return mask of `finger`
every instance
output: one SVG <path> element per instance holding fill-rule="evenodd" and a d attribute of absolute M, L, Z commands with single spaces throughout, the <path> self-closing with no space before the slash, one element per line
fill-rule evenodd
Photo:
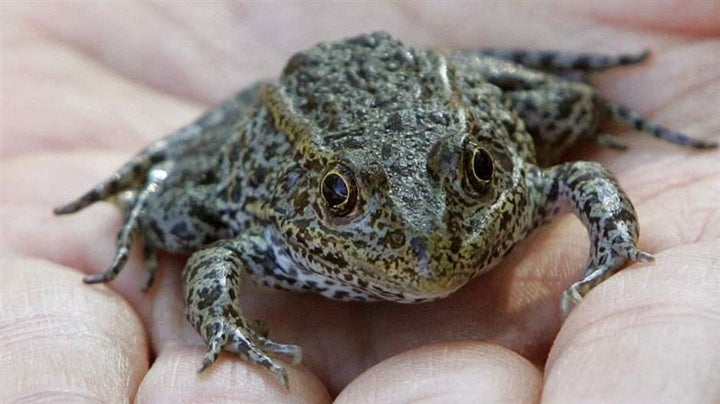
<path fill-rule="evenodd" d="M 228 354 L 222 355 L 219 360 L 201 374 L 197 373 L 204 353 L 203 349 L 186 348 L 179 345 L 164 347 L 140 387 L 137 398 L 137 402 L 204 402 L 209 397 L 221 402 L 236 402 L 281 403 L 285 402 L 316 403 L 327 403 L 331 401 L 327 390 L 309 370 L 300 366 L 285 365 L 290 381 L 290 389 L 286 390 L 273 376 L 262 367 L 250 364 L 236 356 Z"/>
<path fill-rule="evenodd" d="M 51 396 L 59 401 L 130 402 L 148 366 L 147 347 L 142 327 L 137 317 L 125 302 L 106 288 L 88 288 L 80 282 L 78 274 L 61 266 L 40 260 L 20 258 L 8 259 L 2 261 L 2 283 L 0 287 L 0 396 L 0 402 L 17 402 Z"/>
<path fill-rule="evenodd" d="M 376 403 L 428 401 L 439 402 L 478 402 L 529 403 L 536 402 L 540 394 L 542 374 L 526 360 L 513 352 L 495 345 L 469 342 L 433 345 L 407 352 L 391 358 L 369 369 L 343 390 L 337 399 L 336 403 Z"/>
<path fill-rule="evenodd" d="M 650 252 L 659 251 L 673 246 L 703 241 L 720 239 L 720 210 L 717 201 L 720 196 L 720 172 L 718 164 L 719 152 L 710 151 L 695 154 L 679 163 L 676 156 L 668 154 L 663 161 L 655 155 L 655 161 L 644 164 L 625 177 L 634 183 L 628 184 L 638 196 L 632 200 L 638 208 L 638 214 L 641 220 L 641 240 Z"/>
<path fill-rule="evenodd" d="M 717 309 L 720 305 L 720 272 L 717 267 L 720 242 L 712 242 L 674 249 L 658 255 L 655 264 L 629 269 L 613 277 L 592 291 L 584 302 L 571 314 L 556 340 L 546 367 L 546 383 L 542 398 L 549 402 L 720 402 L 720 394 L 720 319 Z"/>

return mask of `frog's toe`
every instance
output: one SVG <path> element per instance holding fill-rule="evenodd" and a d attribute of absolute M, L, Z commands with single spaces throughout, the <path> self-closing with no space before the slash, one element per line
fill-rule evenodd
<path fill-rule="evenodd" d="M 208 350 L 203 358 L 202 364 L 198 372 L 199 373 L 206 369 L 216 361 L 219 355 L 222 351 L 224 346 L 227 345 L 227 335 L 223 332 L 218 332 L 210 338 L 207 342 Z"/>
<path fill-rule="evenodd" d="M 289 380 L 287 372 L 284 367 L 268 356 L 266 353 L 254 346 L 250 346 L 248 351 L 241 353 L 247 356 L 249 360 L 266 368 L 269 372 L 273 374 L 276 378 L 286 389 L 289 388 Z"/>
<path fill-rule="evenodd" d="M 287 356 L 291 358 L 294 365 L 299 364 L 302 360 L 302 350 L 299 345 L 285 344 L 279 344 L 272 341 L 264 337 L 259 337 L 258 341 L 264 351 L 270 352 L 275 354 Z"/>
<path fill-rule="evenodd" d="M 626 257 L 632 261 L 641 262 L 653 262 L 655 257 L 651 254 L 641 250 L 635 247 L 631 247 L 627 253 Z"/>
<path fill-rule="evenodd" d="M 574 306 L 579 304 L 582 300 L 582 295 L 579 291 L 577 286 L 579 282 L 574 284 L 563 292 L 561 299 L 560 305 L 562 317 L 566 318 L 571 310 Z"/>
<path fill-rule="evenodd" d="M 629 243 L 626 247 L 613 249 L 615 254 L 605 256 L 602 260 L 606 264 L 598 265 L 594 265 L 594 262 L 601 259 L 592 260 L 585 272 L 585 277 L 571 285 L 563 294 L 561 298 L 561 309 L 563 316 L 567 316 L 572 308 L 581 302 L 583 298 L 589 291 L 618 270 L 624 266 L 627 261 L 646 262 L 651 262 L 655 260 L 651 254 L 641 250 Z"/>
<path fill-rule="evenodd" d="M 158 267 L 158 263 L 157 254 L 154 248 L 148 244 L 143 245 L 143 258 L 145 266 L 145 274 L 141 289 L 143 292 L 147 292 L 150 288 L 154 282 L 157 273 Z"/>
<path fill-rule="evenodd" d="M 223 350 L 235 353 L 244 357 L 252 362 L 262 366 L 275 376 L 282 385 L 288 388 L 289 382 L 287 372 L 284 367 L 268 356 L 268 353 L 287 355 L 293 358 L 293 363 L 301 357 L 301 349 L 295 345 L 278 344 L 264 337 L 255 335 L 251 329 L 245 330 L 229 321 L 221 320 L 208 327 L 215 330 L 207 339 L 208 350 L 205 355 L 199 372 L 203 371 L 215 362 Z"/>

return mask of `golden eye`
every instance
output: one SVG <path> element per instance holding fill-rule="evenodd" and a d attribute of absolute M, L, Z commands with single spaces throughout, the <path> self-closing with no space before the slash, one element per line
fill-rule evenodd
<path fill-rule="evenodd" d="M 331 212 L 337 216 L 345 216 L 353 210 L 357 202 L 357 187 L 354 176 L 349 168 L 341 164 L 337 164 L 326 172 L 321 182 L 320 191 L 321 195 Z"/>
<path fill-rule="evenodd" d="M 483 193 L 491 183 L 494 167 L 494 163 L 491 155 L 485 148 L 477 146 L 471 149 L 466 149 L 464 162 L 465 168 L 465 177 L 472 190 L 478 193 Z"/>

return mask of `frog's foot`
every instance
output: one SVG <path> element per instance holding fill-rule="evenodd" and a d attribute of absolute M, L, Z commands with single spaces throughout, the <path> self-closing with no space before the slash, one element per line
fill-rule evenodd
<path fill-rule="evenodd" d="M 128 258 L 130 249 L 130 245 L 132 241 L 130 235 L 124 235 L 122 230 L 118 240 L 118 248 L 113 262 L 107 270 L 101 273 L 89 275 L 83 278 L 84 282 L 89 284 L 109 282 L 115 279 L 124 266 Z M 142 292 L 147 292 L 154 282 L 158 267 L 158 262 L 155 248 L 147 244 L 143 246 L 143 261 L 145 268 L 145 275 L 141 287 Z M 127 232 L 133 232 L 130 228 Z"/>
<path fill-rule="evenodd" d="M 296 345 L 279 344 L 257 334 L 251 329 L 251 325 L 241 318 L 235 320 L 221 317 L 209 320 L 201 333 L 207 342 L 208 346 L 208 351 L 204 357 L 199 372 L 204 370 L 214 363 L 223 350 L 238 354 L 267 369 L 286 388 L 290 387 L 287 372 L 284 367 L 268 356 L 268 354 L 286 355 L 293 359 L 293 365 L 301 361 L 302 356 L 300 347 Z"/>
<path fill-rule="evenodd" d="M 713 140 L 701 139 L 696 139 L 684 134 L 665 127 L 622 105 L 605 100 L 601 101 L 606 113 L 611 120 L 634 128 L 637 130 L 647 133 L 659 139 L 682 146 L 701 149 L 717 148 L 719 143 Z"/>
<path fill-rule="evenodd" d="M 585 295 L 594 287 L 606 279 L 625 265 L 627 261 L 644 262 L 650 262 L 654 261 L 654 257 L 650 254 L 636 248 L 630 240 L 626 241 L 630 242 L 624 245 L 622 249 L 614 250 L 609 254 L 601 255 L 604 249 L 600 249 L 596 250 L 596 254 L 591 258 L 591 262 L 586 269 L 584 278 L 576 282 L 563 292 L 561 299 L 561 312 L 565 318 L 574 306 L 580 303 Z M 598 266 L 596 262 L 604 262 Z"/>
<path fill-rule="evenodd" d="M 89 284 L 108 282 L 116 278 L 126 263 L 128 259 L 133 238 L 137 233 L 139 229 L 139 219 L 151 194 L 158 190 L 162 182 L 168 175 L 168 168 L 164 163 L 151 169 L 148 175 L 147 183 L 145 185 L 129 203 L 129 209 L 126 215 L 125 222 L 118 235 L 116 254 L 112 263 L 107 270 L 101 273 L 86 276 L 83 281 Z M 143 285 L 143 290 L 147 290 L 153 282 L 157 268 L 157 261 L 154 250 L 150 245 L 145 245 L 143 249 L 143 254 L 147 268 L 146 277 L 145 281 Z"/>
<path fill-rule="evenodd" d="M 210 366 L 224 350 L 238 354 L 265 368 L 277 378 L 283 386 L 288 387 L 288 377 L 286 369 L 268 355 L 282 355 L 291 357 L 294 363 L 301 361 L 301 348 L 295 345 L 279 344 L 267 338 L 268 329 L 263 321 L 243 318 L 238 294 L 242 278 L 241 273 L 244 258 L 249 259 L 257 247 L 252 244 L 253 237 L 241 238 L 220 241 L 194 253 L 190 258 L 183 272 L 183 277 L 185 288 L 185 312 L 187 318 L 207 343 L 208 351 L 203 360 L 201 371 Z"/>

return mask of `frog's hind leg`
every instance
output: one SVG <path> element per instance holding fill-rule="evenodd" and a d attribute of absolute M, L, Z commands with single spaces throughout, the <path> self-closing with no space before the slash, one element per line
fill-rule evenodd
<path fill-rule="evenodd" d="M 591 99 L 585 96 L 587 91 L 578 86 L 572 91 L 565 86 L 552 90 L 559 93 L 553 96 L 561 102 L 554 102 L 543 89 L 544 82 L 533 78 L 531 73 L 520 71 L 515 78 L 502 73 L 499 77 L 488 76 L 489 81 L 508 91 L 513 91 L 514 103 L 522 118 L 534 124 L 536 131 L 531 130 L 535 138 L 552 143 L 560 140 L 555 133 L 563 133 L 564 144 L 572 144 L 575 139 L 566 139 L 565 132 L 576 136 L 580 131 L 568 129 L 566 123 L 546 109 L 571 104 L 572 99 L 580 99 L 586 105 L 591 106 L 598 111 L 586 110 L 592 114 L 584 116 L 588 118 L 594 114 L 631 127 L 666 141 L 683 146 L 697 148 L 714 148 L 719 144 L 714 141 L 696 139 L 658 124 L 623 106 L 594 95 Z M 587 77 L 589 73 L 640 63 L 649 57 L 649 51 L 631 54 L 606 55 L 600 54 L 578 54 L 550 51 L 536 51 L 495 49 L 479 50 L 482 55 L 498 58 L 520 64 L 528 67 L 553 73 L 569 82 L 588 83 Z M 625 149 L 624 144 L 611 135 L 596 133 L 595 125 L 589 125 L 581 131 L 586 136 L 594 137 L 601 144 L 617 149 Z M 556 123 L 563 127 L 559 130 L 548 130 L 548 127 L 557 128 Z M 529 94 L 533 90 L 540 93 Z M 552 150 L 559 150 L 553 146 Z"/>
<path fill-rule="evenodd" d="M 208 135 L 204 131 L 210 133 L 214 123 L 217 126 L 225 115 L 215 111 L 205 115 L 193 123 L 155 142 L 143 150 L 113 173 L 111 177 L 100 183 L 78 198 L 53 210 L 55 214 L 68 214 L 76 212 L 96 202 L 109 199 L 126 190 L 132 190 L 140 188 L 144 183 L 150 169 L 161 162 L 178 159 L 184 154 L 191 152 L 198 143 L 211 143 Z"/>
<path fill-rule="evenodd" d="M 144 184 L 148 170 L 155 165 L 166 160 L 178 160 L 189 154 L 198 154 L 215 151 L 230 131 L 229 129 L 245 114 L 245 110 L 256 98 L 261 84 L 257 84 L 240 93 L 233 98 L 222 103 L 219 107 L 207 112 L 190 124 L 183 127 L 150 145 L 121 167 L 109 178 L 75 200 L 54 210 L 55 214 L 67 214 L 76 212 L 95 202 L 108 199 L 127 189 L 138 189 Z"/>
<path fill-rule="evenodd" d="M 611 55 L 582 53 L 570 53 L 557 51 L 500 49 L 485 49 L 478 52 L 483 55 L 494 57 L 506 60 L 536 69 L 548 71 L 573 71 L 592 72 L 601 71 L 617 67 L 630 65 L 639 63 L 645 60 L 651 54 L 647 50 L 637 53 Z"/>
<path fill-rule="evenodd" d="M 566 150 L 582 138 L 594 138 L 601 116 L 596 104 L 596 96 L 590 87 L 583 84 L 565 81 L 550 84 L 539 83 L 536 87 L 526 88 L 504 88 L 506 101 L 509 101 L 522 120 L 527 130 L 533 137 L 536 153 L 537 162 L 542 166 L 547 166 L 559 160 Z"/>
<path fill-rule="evenodd" d="M 113 261 L 106 271 L 96 274 L 86 276 L 83 280 L 87 283 L 101 283 L 110 281 L 117 277 L 127 261 L 133 239 L 139 229 L 139 222 L 140 216 L 144 209 L 150 195 L 158 190 L 163 180 L 167 177 L 170 163 L 164 163 L 154 167 L 149 171 L 147 181 L 145 185 L 135 196 L 131 202 L 125 218 L 125 222 L 118 235 L 116 246 L 116 253 Z M 146 278 L 143 286 L 143 290 L 147 290 L 153 282 L 157 267 L 157 262 L 154 249 L 150 245 L 145 245 L 143 251 L 146 267 Z"/>
<path fill-rule="evenodd" d="M 126 163 L 114 173 L 111 177 L 100 183 L 84 194 L 70 202 L 54 209 L 54 213 L 58 215 L 69 214 L 74 213 L 96 202 L 109 199 L 126 190 L 139 188 L 145 180 L 147 171 L 154 165 L 165 158 L 164 154 L 161 148 L 151 148 L 145 150 Z"/>
<path fill-rule="evenodd" d="M 687 147 L 704 149 L 717 147 L 718 143 L 714 141 L 702 139 L 695 139 L 684 134 L 665 127 L 646 118 L 640 114 L 628 108 L 613 102 L 605 100 L 600 100 L 604 108 L 607 118 L 613 121 L 636 129 L 668 142 Z"/>
<path fill-rule="evenodd" d="M 116 243 L 116 253 L 111 264 L 104 272 L 86 276 L 83 280 L 87 283 L 99 283 L 111 281 L 117 276 L 127 262 L 132 242 L 139 229 L 139 218 L 149 196 L 157 190 L 163 180 L 167 178 L 170 162 L 158 163 L 166 157 L 163 151 L 164 142 L 160 141 L 146 149 L 116 171 L 111 177 L 97 185 L 87 192 L 69 203 L 54 209 L 55 214 L 61 215 L 74 213 L 98 201 L 114 198 L 123 191 L 132 191 L 132 196 L 123 201 L 122 207 L 126 214 L 124 224 L 118 235 Z M 157 261 L 153 246 L 145 245 L 143 251 L 147 273 L 143 286 L 143 290 L 147 290 L 153 282 L 157 267 Z"/>

